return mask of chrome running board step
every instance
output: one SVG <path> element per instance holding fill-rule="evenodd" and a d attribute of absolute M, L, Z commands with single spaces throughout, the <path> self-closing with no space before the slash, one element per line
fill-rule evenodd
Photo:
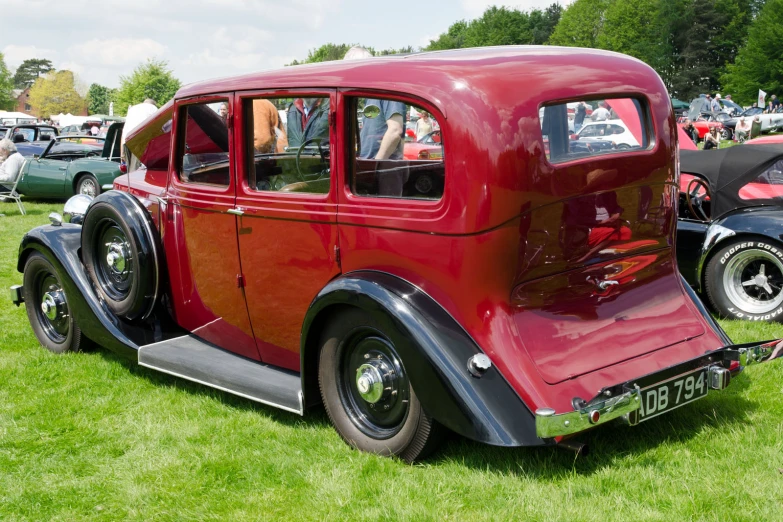
<path fill-rule="evenodd" d="M 138 365 L 192 381 L 274 407 L 303 415 L 304 410 L 302 396 L 301 382 L 299 374 L 247 359 L 221 349 L 193 335 L 187 335 L 143 346 L 138 349 Z"/>

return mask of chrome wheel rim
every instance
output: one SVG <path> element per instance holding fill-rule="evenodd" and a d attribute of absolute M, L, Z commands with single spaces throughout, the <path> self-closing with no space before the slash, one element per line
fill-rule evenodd
<path fill-rule="evenodd" d="M 361 432 L 375 439 L 387 439 L 398 433 L 404 424 L 408 414 L 410 385 L 398 354 L 391 342 L 374 329 L 367 327 L 354 330 L 338 348 L 337 358 L 339 362 L 337 384 L 339 396 L 344 409 L 351 421 Z"/>
<path fill-rule="evenodd" d="M 59 282 L 55 276 L 48 272 L 42 272 L 36 279 L 35 287 L 36 295 L 36 317 L 45 335 L 52 341 L 58 344 L 65 342 L 69 333 L 70 327 L 69 315 L 66 297 Z"/>
<path fill-rule="evenodd" d="M 80 188 L 79 193 L 93 197 L 97 196 L 97 187 L 94 182 L 90 179 L 85 179 L 80 182 Z"/>
<path fill-rule="evenodd" d="M 771 312 L 783 303 L 783 264 L 773 253 L 754 249 L 741 252 L 730 259 L 724 272 L 724 287 L 731 303 L 744 312 L 757 315 Z"/>

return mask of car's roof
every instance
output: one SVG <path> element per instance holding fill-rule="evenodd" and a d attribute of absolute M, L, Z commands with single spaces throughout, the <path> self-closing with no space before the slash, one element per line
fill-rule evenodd
<path fill-rule="evenodd" d="M 345 60 L 293 66 L 275 70 L 248 74 L 241 76 L 204 81 L 184 86 L 177 92 L 176 99 L 218 92 L 266 88 L 347 87 L 367 86 L 382 78 L 387 89 L 412 91 L 417 86 L 431 85 L 434 79 L 448 76 L 451 83 L 458 82 L 460 77 L 455 73 L 461 70 L 466 76 L 474 76 L 476 66 L 513 62 L 541 65 L 548 64 L 554 72 L 564 62 L 575 64 L 583 63 L 586 68 L 591 58 L 614 61 L 619 68 L 624 63 L 639 61 L 634 58 L 614 52 L 591 49 L 548 46 L 499 46 L 395 55 L 356 60 Z"/>

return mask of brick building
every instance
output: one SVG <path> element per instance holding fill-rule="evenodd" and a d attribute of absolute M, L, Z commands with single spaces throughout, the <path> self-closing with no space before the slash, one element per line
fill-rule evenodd
<path fill-rule="evenodd" d="M 27 113 L 25 114 L 35 115 L 34 108 L 30 105 L 29 100 L 29 93 L 30 89 L 29 87 L 23 90 L 19 89 L 14 89 L 12 92 L 12 96 L 16 99 L 16 103 L 15 107 L 12 111 Z"/>

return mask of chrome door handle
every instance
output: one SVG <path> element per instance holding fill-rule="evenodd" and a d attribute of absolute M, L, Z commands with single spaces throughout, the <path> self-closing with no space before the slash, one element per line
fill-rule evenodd
<path fill-rule="evenodd" d="M 58 170 L 63 170 L 63 171 L 67 170 L 67 167 L 59 167 Z"/>
<path fill-rule="evenodd" d="M 227 213 L 239 216 L 242 216 L 244 213 L 243 209 L 242 209 L 238 207 L 237 208 L 233 208 L 228 210 Z"/>
<path fill-rule="evenodd" d="M 619 282 L 615 280 L 603 280 L 597 282 L 597 286 L 602 290 L 606 290 L 607 289 L 611 286 L 615 286 L 619 285 Z"/>

